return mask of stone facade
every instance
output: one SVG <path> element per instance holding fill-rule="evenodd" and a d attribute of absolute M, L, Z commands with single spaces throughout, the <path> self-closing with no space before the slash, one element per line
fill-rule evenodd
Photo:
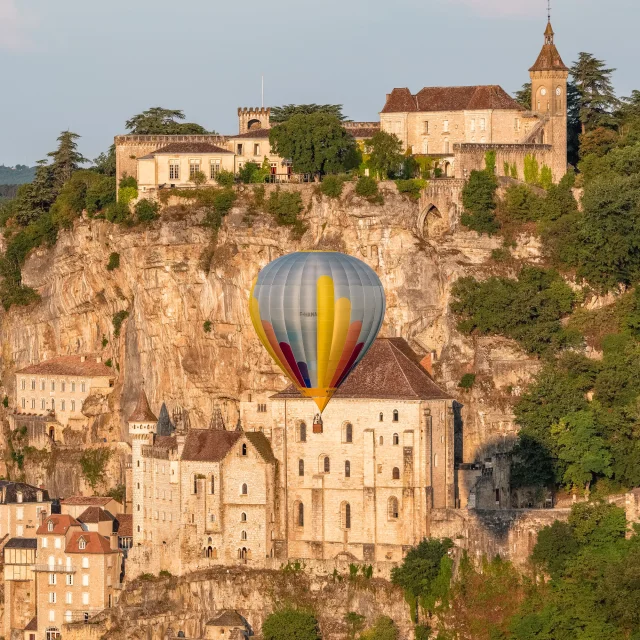
<path fill-rule="evenodd" d="M 35 538 L 37 528 L 45 517 L 51 512 L 51 502 L 46 490 L 23 483 L 0 480 L 0 538 L 12 537 L 27 538 Z"/>

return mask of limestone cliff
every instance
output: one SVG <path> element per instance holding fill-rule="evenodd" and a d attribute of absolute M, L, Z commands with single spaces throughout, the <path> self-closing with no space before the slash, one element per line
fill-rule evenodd
<path fill-rule="evenodd" d="M 377 271 L 387 292 L 387 312 L 382 335 L 406 337 L 419 352 L 436 351 L 435 379 L 461 400 L 464 423 L 463 460 L 472 462 L 484 449 L 503 445 L 514 430 L 509 401 L 536 367 L 513 343 L 502 339 L 471 339 L 458 333 L 448 307 L 451 285 L 463 275 L 485 276 L 497 271 L 490 252 L 502 244 L 499 238 L 481 237 L 458 226 L 455 206 L 441 213 L 434 208 L 428 192 L 418 203 L 399 194 L 390 182 L 383 187 L 384 205 L 372 204 L 356 196 L 350 183 L 339 201 L 315 195 L 312 185 L 291 185 L 282 188 L 301 190 L 306 209 L 303 217 L 309 229 L 300 240 L 292 240 L 289 227 L 277 227 L 266 213 L 247 217 L 248 187 L 241 195 L 214 242 L 211 231 L 200 224 L 204 214 L 181 205 L 166 208 L 161 219 L 145 227 L 128 228 L 85 218 L 61 234 L 55 248 L 35 250 L 23 269 L 24 282 L 40 291 L 41 301 L 28 308 L 13 308 L 1 318 L 2 378 L 6 394 L 13 399 L 13 372 L 18 368 L 58 354 L 97 353 L 112 361 L 117 378 L 114 393 L 107 399 L 95 399 L 87 409 L 92 425 L 87 441 L 114 443 L 127 438 L 124 420 L 132 408 L 139 388 L 143 383 L 155 411 L 164 400 L 170 409 L 179 405 L 188 410 L 192 426 L 206 426 L 217 403 L 230 421 L 235 419 L 238 399 L 243 391 L 274 391 L 286 384 L 255 336 L 246 307 L 250 286 L 259 269 L 281 254 L 301 249 L 337 249 L 359 257 Z M 478 383 L 472 392 L 462 394 L 456 386 L 463 372 L 478 373 Z M 536 242 L 527 238 L 513 253 L 523 259 L 536 258 Z M 112 319 L 119 311 L 129 312 L 117 336 Z M 120 267 L 109 272 L 106 268 L 111 252 L 120 254 Z M 211 322 L 209 333 L 202 325 Z"/>

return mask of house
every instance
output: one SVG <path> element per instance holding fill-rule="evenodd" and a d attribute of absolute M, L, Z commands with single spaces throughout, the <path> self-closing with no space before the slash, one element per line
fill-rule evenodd
<path fill-rule="evenodd" d="M 51 512 L 51 501 L 46 490 L 24 483 L 5 480 L 0 480 L 0 538 L 15 537 L 35 538 L 37 529 L 43 518 Z"/>

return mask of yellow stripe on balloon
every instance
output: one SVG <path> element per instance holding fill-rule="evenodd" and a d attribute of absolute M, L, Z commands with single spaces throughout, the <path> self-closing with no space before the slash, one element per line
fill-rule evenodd
<path fill-rule="evenodd" d="M 328 372 L 334 328 L 334 308 L 335 304 L 334 299 L 334 290 L 333 279 L 329 276 L 323 275 L 318 278 L 317 283 L 317 353 L 318 375 L 318 387 L 327 387 L 331 379 Z"/>
<path fill-rule="evenodd" d="M 351 316 L 351 301 L 347 298 L 339 298 L 335 305 L 335 316 L 331 350 L 327 371 L 326 383 L 322 386 L 330 386 L 344 350 L 345 345 L 349 329 Z"/>

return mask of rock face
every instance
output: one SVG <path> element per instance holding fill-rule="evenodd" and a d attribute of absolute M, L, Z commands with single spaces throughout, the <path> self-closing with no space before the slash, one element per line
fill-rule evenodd
<path fill-rule="evenodd" d="M 442 217 L 434 224 L 431 202 L 407 200 L 392 183 L 383 185 L 384 205 L 371 204 L 355 195 L 349 183 L 339 201 L 315 195 L 312 185 L 290 185 L 281 188 L 301 191 L 306 208 L 304 216 L 308 229 L 301 240 L 292 240 L 289 227 L 277 227 L 268 214 L 254 215 L 252 227 L 246 223 L 250 189 L 243 193 L 214 240 L 211 231 L 200 224 L 204 214 L 179 206 L 166 209 L 161 219 L 145 227 L 124 228 L 101 220 L 82 219 L 70 230 L 61 233 L 55 248 L 36 250 L 23 269 L 24 282 L 38 290 L 42 301 L 28 308 L 14 308 L 2 317 L 2 380 L 8 397 L 13 398 L 13 372 L 18 368 L 58 354 L 91 352 L 112 360 L 117 376 L 115 389 L 108 399 L 95 398 L 87 408 L 93 441 L 112 443 L 128 439 L 125 422 L 142 384 L 156 413 L 164 400 L 171 411 L 178 405 L 187 410 L 192 426 L 207 426 L 216 405 L 221 407 L 227 423 L 235 422 L 238 400 L 242 391 L 278 391 L 286 383 L 254 335 L 247 308 L 250 287 L 260 268 L 283 253 L 307 249 L 331 249 L 347 252 L 367 262 L 379 275 L 387 293 L 387 311 L 382 335 L 405 337 L 419 351 L 436 353 L 435 377 L 438 382 L 461 401 L 464 429 L 458 458 L 471 462 L 488 449 L 503 447 L 514 432 L 509 400 L 529 378 L 536 365 L 506 339 L 472 339 L 459 334 L 448 308 L 451 286 L 462 275 L 482 277 L 498 272 L 490 253 L 501 241 L 457 228 L 456 215 Z M 479 374 L 473 392 L 461 393 L 456 384 L 465 372 Z M 535 243 L 528 237 L 516 251 L 530 260 L 536 256 Z M 111 252 L 120 254 L 120 267 L 108 272 L 106 266 Z M 127 311 L 118 336 L 113 321 L 116 313 Z"/>

